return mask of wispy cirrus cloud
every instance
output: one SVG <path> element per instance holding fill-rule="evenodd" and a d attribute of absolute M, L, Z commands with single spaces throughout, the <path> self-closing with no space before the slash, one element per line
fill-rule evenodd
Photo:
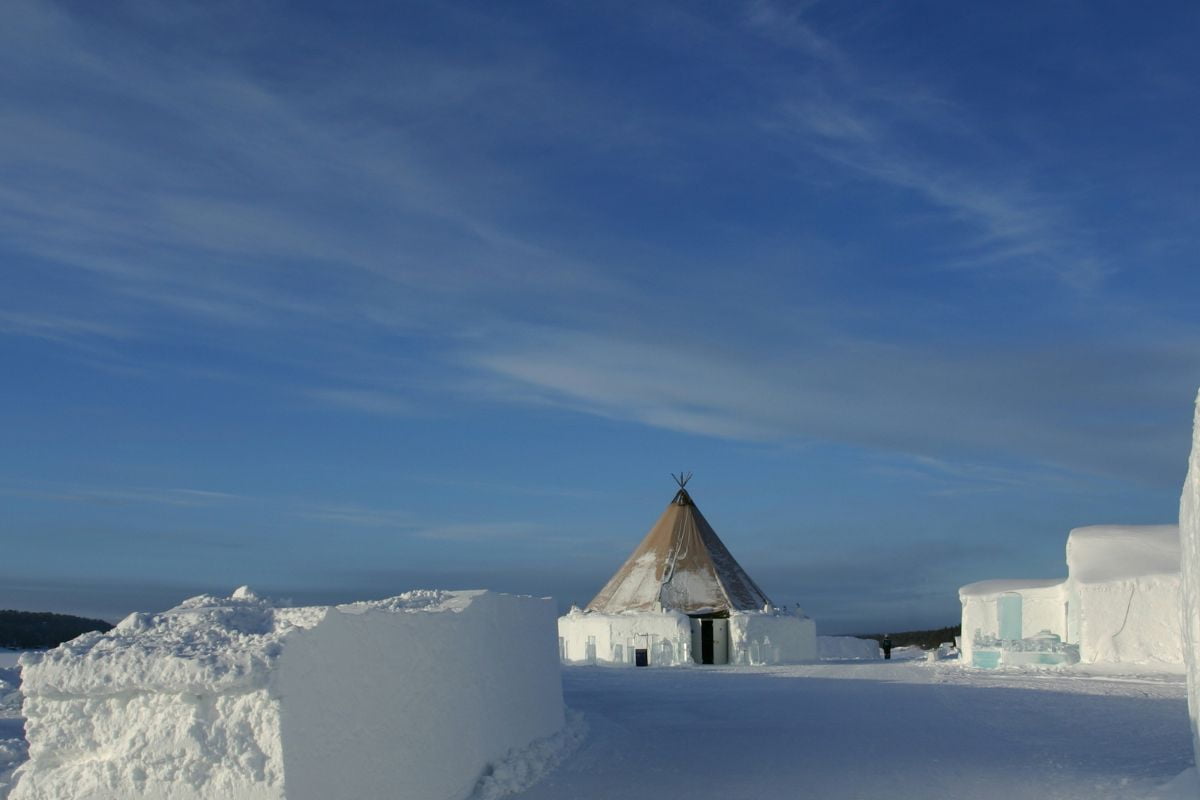
<path fill-rule="evenodd" d="M 683 343 L 646 342 L 555 330 L 529 333 L 519 347 L 499 347 L 469 356 L 477 366 L 549 403 L 562 404 L 583 412 L 696 434 L 754 441 L 819 440 L 841 442 L 920 457 L 927 469 L 952 470 L 946 453 L 998 453 L 1068 470 L 1153 481 L 1176 479 L 1174 463 L 1186 443 L 1175 435 L 1179 402 L 1200 370 L 1200 350 L 1183 345 L 1165 351 L 1158 345 L 1129 346 L 1096 355 L 1087 342 L 1011 351 L 979 352 L 852 339 L 749 353 L 707 347 L 701 338 Z M 1124 417 L 1132 406 L 1143 409 L 1142 423 L 1131 427 Z"/>
<path fill-rule="evenodd" d="M 404 510 L 348 505 L 344 506 L 323 506 L 298 510 L 297 515 L 310 519 L 355 527 L 389 529 L 408 537 L 438 542 L 457 543 L 509 541 L 545 541 L 554 537 L 540 525 L 526 522 L 500 521 L 434 521 Z"/>
<path fill-rule="evenodd" d="M 536 294 L 603 285 L 606 279 L 507 225 L 495 212 L 499 195 L 511 202 L 528 191 L 522 178 L 495 159 L 464 163 L 454 144 L 477 134 L 452 122 L 462 108 L 486 108 L 499 124 L 490 130 L 501 140 L 537 129 L 537 120 L 513 116 L 503 97 L 562 95 L 563 105 L 587 114 L 533 54 L 470 67 L 413 50 L 396 53 L 385 68 L 422 75 L 398 88 L 359 78 L 385 67 L 369 56 L 345 60 L 337 74 L 315 74 L 301 88 L 255 71 L 235 40 L 217 49 L 190 45 L 174 52 L 132 32 L 139 27 L 160 27 L 159 35 L 179 35 L 174 20 L 121 10 L 126 26 L 108 20 L 87 22 L 50 4 L 18 3 L 0 39 L 0 63 L 10 75 L 34 72 L 48 85 L 46 93 L 11 106 L 0 129 L 0 163 L 11 177 L 0 192 L 1 226 L 8 248 L 90 273 L 100 288 L 170 313 L 182 312 L 214 324 L 260 325 L 291 313 L 310 319 L 379 320 L 375 307 L 404 310 L 411 319 L 438 317 L 447 305 L 487 306 L 471 299 L 524 291 Z M 371 116 L 390 106 L 434 129 L 415 135 Z M 220 12 L 195 8 L 191 25 L 219 25 Z M 72 92 L 74 104 L 58 103 L 53 90 Z M 7 94 L 26 94 L 20 87 L 9 86 Z M 352 108 L 360 122 L 347 122 Z"/>
<path fill-rule="evenodd" d="M 181 507 L 203 507 L 242 502 L 248 499 L 240 495 L 226 492 L 186 488 L 128 487 L 94 487 L 63 485 L 58 486 L 41 485 L 37 486 L 0 486 L 0 493 L 16 497 L 107 506 L 142 505 L 148 504 Z"/>
<path fill-rule="evenodd" d="M 783 47 L 795 49 L 811 59 L 812 68 L 794 81 L 779 84 L 774 110 L 761 119 L 762 128 L 803 154 L 822 159 L 848 176 L 910 192 L 946 214 L 962 228 L 955 232 L 938 227 L 946 251 L 942 266 L 988 270 L 1018 270 L 1027 275 L 1048 275 L 1072 290 L 1093 291 L 1118 269 L 1107 259 L 1074 209 L 1069 189 L 1038 186 L 1036 160 L 990 136 L 928 78 L 879 72 L 878 67 L 855 58 L 805 20 L 806 7 L 786 9 L 770 0 L 755 0 L 746 14 L 747 28 Z M 972 153 L 971 159 L 950 154 Z"/>
<path fill-rule="evenodd" d="M 353 505 L 335 505 L 301 509 L 296 512 L 299 516 L 311 519 L 349 525 L 376 528 L 412 528 L 416 523 L 416 518 L 412 513 L 404 510 L 376 508 Z"/>
<path fill-rule="evenodd" d="M 0 310 L 0 333 L 38 338 L 59 342 L 69 342 L 81 339 L 95 339 L 117 340 L 128 339 L 134 335 L 131 330 L 120 325 L 86 319 L 50 314 Z"/>
<path fill-rule="evenodd" d="M 321 403 L 347 409 L 380 415 L 408 415 L 416 413 L 417 409 L 410 401 L 386 392 L 370 389 L 325 388 L 309 390 L 308 394 L 315 400 Z"/>

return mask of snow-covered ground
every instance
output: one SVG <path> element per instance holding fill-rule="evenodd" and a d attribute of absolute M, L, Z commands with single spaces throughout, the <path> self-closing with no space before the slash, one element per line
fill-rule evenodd
<path fill-rule="evenodd" d="M 517 797 L 527 800 L 584 800 L 630 796 L 706 798 L 1004 798 L 1147 798 L 1192 764 L 1184 680 L 1181 675 L 1098 676 L 1085 672 L 983 672 L 961 669 L 953 663 L 903 659 L 757 668 L 629 669 L 578 667 L 563 670 L 567 704 L 585 715 L 590 733 L 578 751 L 541 782 Z"/>
<path fill-rule="evenodd" d="M 788 799 L 797 797 L 878 798 L 1089 798 L 1149 799 L 1167 795 L 1161 788 L 1192 764 L 1184 679 L 1181 674 L 1119 674 L 1107 669 L 966 671 L 953 662 L 927 663 L 916 648 L 897 648 L 892 661 L 850 661 L 785 667 L 653 669 L 578 667 L 563 669 L 566 702 L 587 724 L 569 726 L 567 735 L 586 735 L 581 745 L 538 784 L 512 797 L 527 800 L 597 800 L 625 796 Z M 481 783 L 476 797 L 497 798 L 541 769 L 536 751 L 503 765 Z M 19 707 L 0 701 L 0 788 L 7 770 L 24 757 Z"/>

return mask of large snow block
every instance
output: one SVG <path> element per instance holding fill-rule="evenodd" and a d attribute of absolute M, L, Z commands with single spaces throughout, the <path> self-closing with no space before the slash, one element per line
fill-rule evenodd
<path fill-rule="evenodd" d="M 1200 765 L 1200 396 L 1198 394 L 1194 417 L 1193 439 L 1187 473 L 1181 496 L 1179 519 L 1181 554 L 1181 619 L 1184 656 L 1187 668 L 1188 701 L 1196 763 Z"/>
<path fill-rule="evenodd" d="M 815 621 L 810 618 L 781 611 L 777 612 L 739 613 L 731 614 L 729 619 L 730 635 L 730 664 L 757 665 L 798 663 L 818 660 L 818 651 Z"/>
<path fill-rule="evenodd" d="M 564 719 L 559 668 L 554 649 L 554 609 L 551 601 L 483 592 L 413 592 L 387 600 L 330 607 L 276 608 L 243 589 L 228 598 L 200 596 L 160 615 L 134 614 L 107 634 L 87 634 L 48 653 L 23 657 L 23 692 L 31 759 L 21 768 L 10 800 L 86 799 L 257 800 L 371 800 L 394 797 L 445 800 L 468 797 L 488 764 L 563 727 Z"/>

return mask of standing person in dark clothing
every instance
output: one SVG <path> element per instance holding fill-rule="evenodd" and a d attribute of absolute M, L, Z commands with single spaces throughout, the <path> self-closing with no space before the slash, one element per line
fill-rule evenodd
<path fill-rule="evenodd" d="M 891 656 L 891 652 L 893 645 L 889 635 L 885 633 L 883 639 L 879 642 L 884 654 L 884 659 L 890 660 Z"/>

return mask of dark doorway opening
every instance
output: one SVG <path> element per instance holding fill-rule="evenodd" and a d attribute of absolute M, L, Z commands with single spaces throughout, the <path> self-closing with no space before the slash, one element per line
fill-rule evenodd
<path fill-rule="evenodd" d="M 713 621 L 710 619 L 701 620 L 701 664 L 714 664 L 714 648 Z"/>
<path fill-rule="evenodd" d="M 644 667 L 648 666 L 648 649 L 642 648 L 637 648 L 635 651 L 635 665 L 639 667 Z"/>

